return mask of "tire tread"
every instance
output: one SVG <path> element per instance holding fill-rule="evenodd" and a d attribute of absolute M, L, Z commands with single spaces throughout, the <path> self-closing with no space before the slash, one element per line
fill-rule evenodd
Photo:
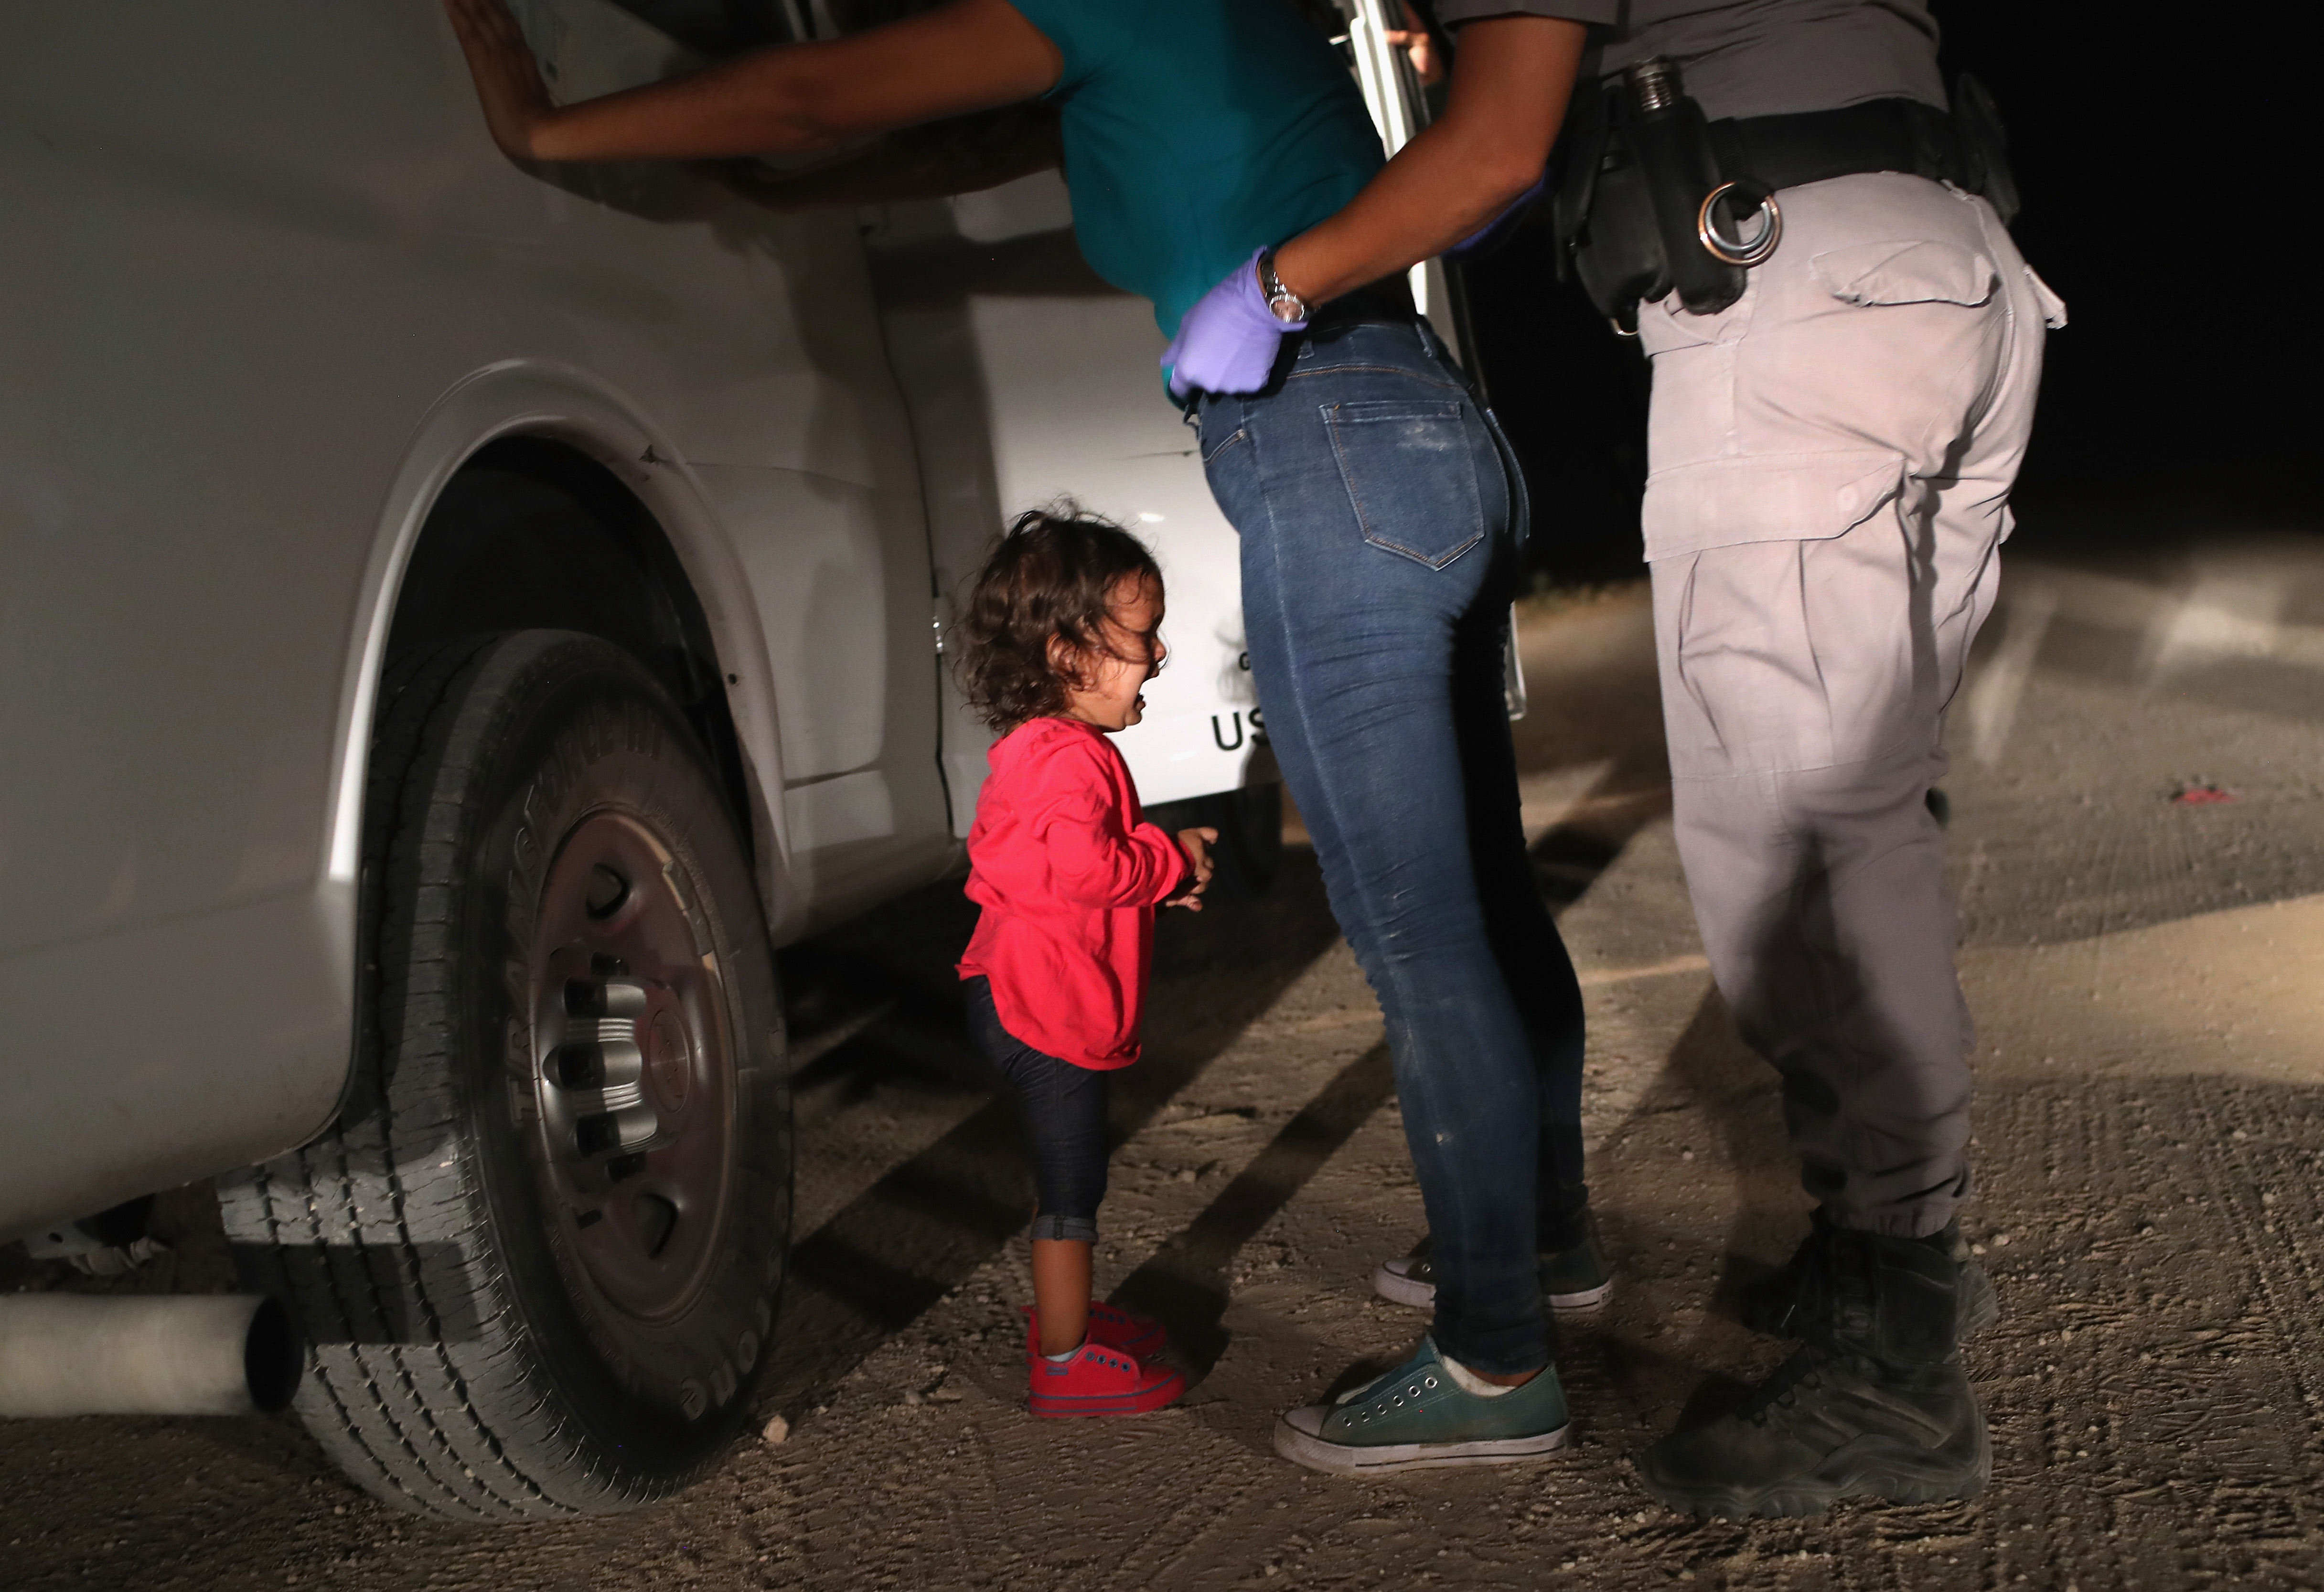
<path fill-rule="evenodd" d="M 454 792 L 492 751 L 487 715 L 461 713 L 571 636 L 538 631 L 515 638 L 470 637 L 438 647 L 384 680 L 367 795 L 365 883 L 392 876 L 428 880 L 403 899 L 386 890 L 377 944 L 408 944 L 402 965 L 379 968 L 378 1033 L 364 1035 L 354 1092 L 333 1127 L 306 1146 L 220 1182 L 226 1227 L 253 1282 L 289 1301 L 316 1342 L 294 1408 L 331 1458 L 373 1495 L 418 1513 L 477 1521 L 569 1518 L 631 1507 L 673 1491 L 691 1476 L 650 1482 L 610 1469 L 579 1432 L 517 1335 L 520 1318 L 490 1242 L 477 1243 L 481 1196 L 447 1104 L 456 1059 L 448 1023 L 424 1019 L 392 1035 L 385 1029 L 415 1002 L 452 991 L 456 910 L 450 885 L 466 819 Z M 502 1437 L 521 1432 L 523 1456 Z M 392 1046 L 394 1076 L 382 1076 Z"/>

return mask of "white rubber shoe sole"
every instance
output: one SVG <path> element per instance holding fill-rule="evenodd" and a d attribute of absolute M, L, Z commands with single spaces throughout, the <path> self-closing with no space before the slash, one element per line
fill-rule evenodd
<path fill-rule="evenodd" d="M 1417 1308 L 1433 1308 L 1434 1291 L 1434 1283 L 1419 1281 L 1394 1269 L 1397 1261 L 1381 1262 L 1373 1274 L 1372 1283 L 1376 1295 L 1397 1304 Z"/>
<path fill-rule="evenodd" d="M 1278 1456 L 1316 1471 L 1346 1476 L 1371 1475 L 1408 1469 L 1511 1465 L 1545 1458 L 1567 1446 L 1571 1424 L 1548 1432 L 1523 1437 L 1460 1442 L 1391 1444 L 1360 1446 L 1327 1442 L 1316 1435 L 1332 1406 L 1315 1405 L 1295 1409 L 1279 1417 L 1274 1427 L 1274 1448 Z"/>

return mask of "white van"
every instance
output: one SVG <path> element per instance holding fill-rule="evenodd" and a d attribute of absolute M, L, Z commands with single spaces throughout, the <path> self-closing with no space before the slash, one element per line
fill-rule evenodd
<path fill-rule="evenodd" d="M 0 73 L 0 1112 L 17 1130 L 0 1168 L 0 1232 L 69 1247 L 76 1221 L 151 1191 L 214 1175 L 250 1285 L 289 1302 L 309 1348 L 296 1408 L 335 1459 L 379 1497 L 444 1516 L 510 1520 L 622 1508 L 684 1486 L 736 1431 L 771 1331 L 788 1235 L 789 1121 L 773 947 L 958 869 L 989 736 L 963 713 L 941 656 L 950 593 L 1011 511 L 1065 492 L 1146 536 L 1167 568 L 1172 661 L 1121 746 L 1150 805 L 1196 802 L 1251 872 L 1264 870 L 1275 794 L 1241 646 L 1234 542 L 1157 380 L 1150 309 L 1089 277 L 1053 173 L 954 201 L 782 217 L 672 165 L 521 172 L 489 145 L 449 29 L 429 0 L 219 0 L 199 6 L 127 0 L 22 12 Z M 669 35 L 606 0 L 522 0 L 519 14 L 563 90 L 586 95 L 665 75 L 693 59 Z M 1417 96 L 1368 0 L 1351 0 L 1350 47 L 1392 145 L 1410 131 Z M 731 4 L 780 38 L 848 26 L 825 3 Z"/>

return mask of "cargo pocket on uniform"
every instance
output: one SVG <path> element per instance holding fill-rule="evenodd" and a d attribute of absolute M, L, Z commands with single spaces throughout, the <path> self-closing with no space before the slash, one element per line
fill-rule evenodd
<path fill-rule="evenodd" d="M 1440 570 L 1485 538 L 1485 529 L 1465 402 L 1453 400 L 1345 402 L 1323 406 L 1321 412 L 1362 535 L 1367 543 Z"/>
<path fill-rule="evenodd" d="M 1810 262 L 1810 274 L 1837 299 L 1864 306 L 1947 303 L 1974 308 L 1989 302 L 1997 283 L 1997 269 L 1987 256 L 1955 244 L 1930 240 L 1882 242 L 1858 244 L 1817 254 Z"/>
<path fill-rule="evenodd" d="M 1646 557 L 1649 561 L 1747 543 L 1835 538 L 1868 520 L 1903 490 L 1907 461 L 1900 452 L 1866 449 L 1812 453 L 1720 457 L 1654 472 L 1646 483 L 1642 515 Z"/>
<path fill-rule="evenodd" d="M 2052 330 L 2064 328 L 2068 324 L 2068 308 L 2065 302 L 2029 264 L 2023 268 L 2025 278 L 2042 308 L 2045 327 Z"/>

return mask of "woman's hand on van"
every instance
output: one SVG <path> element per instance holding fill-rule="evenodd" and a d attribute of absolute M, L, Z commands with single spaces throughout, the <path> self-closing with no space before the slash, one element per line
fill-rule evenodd
<path fill-rule="evenodd" d="M 533 133 L 556 108 L 533 51 L 503 0 L 445 0 L 447 14 L 469 65 L 490 133 L 496 144 L 512 160 L 534 160 Z"/>

